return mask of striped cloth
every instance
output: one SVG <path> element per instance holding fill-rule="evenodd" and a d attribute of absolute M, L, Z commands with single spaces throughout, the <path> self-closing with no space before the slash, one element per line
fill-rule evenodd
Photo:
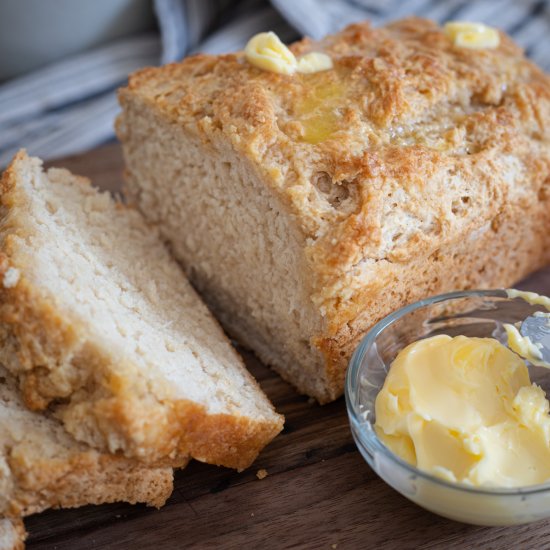
<path fill-rule="evenodd" d="M 303 35 L 319 38 L 355 21 L 369 19 L 376 25 L 412 14 L 441 21 L 452 19 L 479 21 L 507 30 L 526 50 L 527 54 L 546 70 L 550 69 L 550 0 L 270 0 L 153 0 L 161 34 L 147 34 L 131 37 L 73 57 L 0 85 L 0 166 L 4 166 L 22 145 L 31 153 L 46 158 L 68 155 L 91 148 L 113 138 L 113 123 L 118 111 L 115 89 L 126 81 L 127 75 L 140 67 L 173 61 L 195 52 L 219 53 L 241 49 L 251 35 L 264 30 L 273 30 L 287 43 Z"/>

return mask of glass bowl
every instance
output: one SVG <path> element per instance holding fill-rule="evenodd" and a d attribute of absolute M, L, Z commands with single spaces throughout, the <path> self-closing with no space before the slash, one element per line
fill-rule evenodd
<path fill-rule="evenodd" d="M 347 373 L 345 390 L 347 407 L 352 433 L 359 450 L 367 462 L 384 481 L 411 501 L 439 515 L 466 523 L 489 526 L 520 524 L 550 517 L 550 483 L 517 488 L 477 488 L 458 483 L 452 483 L 423 472 L 399 458 L 380 441 L 374 429 L 375 417 L 374 402 L 384 383 L 389 367 L 399 351 L 414 341 L 439 334 L 493 337 L 506 344 L 503 323 L 516 323 L 543 307 L 531 305 L 520 299 L 509 299 L 504 290 L 456 292 L 435 296 L 402 308 L 383 319 L 368 332 L 354 353 Z M 528 365 L 531 378 L 550 396 L 550 369 Z"/>

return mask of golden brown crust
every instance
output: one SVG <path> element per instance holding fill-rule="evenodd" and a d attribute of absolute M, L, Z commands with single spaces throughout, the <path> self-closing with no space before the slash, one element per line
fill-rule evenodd
<path fill-rule="evenodd" d="M 516 144 L 533 154 L 532 142 L 549 136 L 543 122 L 548 115 L 550 96 L 547 77 L 521 55 L 521 51 L 504 35 L 499 49 L 474 52 L 457 48 L 433 22 L 413 18 L 376 30 L 367 23 L 354 25 L 316 44 L 306 40 L 291 46 L 296 53 L 322 49 L 333 57 L 336 69 L 311 75 L 282 75 L 265 72 L 248 64 L 241 53 L 215 57 L 199 55 L 165 67 L 144 69 L 131 76 L 128 88 L 121 91 L 122 100 L 126 94 L 138 96 L 174 123 L 183 125 L 209 143 L 221 133 L 264 174 L 265 180 L 299 216 L 303 231 L 316 241 L 311 253 L 319 267 L 334 273 L 338 268 L 346 270 L 361 256 L 380 257 L 380 214 L 374 207 L 396 178 L 413 200 L 424 191 L 424 181 L 443 169 L 486 179 L 482 167 L 504 152 L 514 150 Z M 310 193 L 316 189 L 311 177 L 320 172 L 328 174 L 334 182 L 348 182 L 357 200 L 351 214 L 348 208 L 329 208 Z M 317 143 L 309 143 L 302 134 L 314 115 L 331 116 L 333 107 L 337 112 L 336 128 Z M 416 234 L 418 242 L 392 248 L 392 256 L 401 257 L 434 244 Z M 424 201 L 417 206 L 425 212 L 431 204 Z M 441 202 L 433 201 L 434 212 Z"/>
<path fill-rule="evenodd" d="M 0 245 L 0 358 L 11 372 L 17 375 L 27 407 L 38 411 L 66 397 L 68 401 L 57 406 L 57 414 L 72 435 L 102 450 L 113 452 L 120 451 L 147 464 L 180 467 L 190 455 L 198 460 L 240 469 L 249 466 L 262 448 L 282 430 L 283 418 L 273 413 L 272 418 L 251 419 L 237 414 L 211 414 L 201 405 L 185 400 L 155 398 L 149 390 L 147 383 L 132 364 L 112 364 L 116 359 L 88 340 L 85 326 L 61 313 L 52 297 L 41 295 L 41 291 L 24 277 L 24 266 L 14 264 L 11 235 L 18 232 L 18 227 L 11 227 L 6 212 L 16 205 L 17 163 L 27 157 L 20 151 L 6 170 L 0 182 L 0 218 L 3 222 Z M 10 268 L 18 269 L 20 274 L 17 284 L 6 288 L 2 281 Z"/>
<path fill-rule="evenodd" d="M 311 267 L 314 290 L 312 298 L 325 320 L 325 331 L 313 339 L 327 357 L 328 386 L 324 395 L 315 395 L 324 402 L 342 393 L 343 377 L 351 346 L 369 326 L 392 309 L 431 293 L 460 288 L 509 284 L 547 261 L 549 219 L 540 212 L 549 202 L 542 198 L 550 171 L 550 79 L 523 56 L 521 50 L 502 33 L 499 48 L 475 51 L 456 47 L 435 23 L 413 17 L 375 30 L 367 23 L 355 24 L 317 43 L 306 39 L 290 47 L 297 55 L 313 50 L 329 53 L 335 69 L 310 75 L 282 75 L 266 72 L 248 64 L 242 53 L 219 56 L 198 55 L 165 67 L 141 70 L 130 78 L 129 86 L 120 92 L 121 103 L 137 101 L 142 108 L 151 108 L 169 124 L 178 124 L 214 151 L 223 140 L 247 160 L 299 226 L 308 243 L 305 253 Z M 492 247 L 511 245 L 526 251 L 517 268 L 507 266 L 507 255 L 497 255 L 499 262 L 492 261 Z M 464 242 L 487 226 L 502 224 L 502 231 L 465 247 Z M 529 242 L 517 242 L 513 230 L 538 243 L 542 250 L 533 250 Z M 524 219 L 533 216 L 540 220 L 543 235 Z"/>
<path fill-rule="evenodd" d="M 149 464 L 179 466 L 183 456 L 189 455 L 200 461 L 242 470 L 252 464 L 261 449 L 281 431 L 283 421 L 254 421 L 244 416 L 224 414 L 208 414 L 202 405 L 181 399 L 170 402 L 146 404 L 143 399 L 136 399 L 130 394 L 121 393 L 110 398 L 84 401 L 77 406 L 66 410 L 61 409 L 59 415 L 71 433 L 76 433 L 92 421 L 94 430 L 104 437 L 96 441 L 98 447 L 103 448 L 113 436 L 123 442 L 121 446 L 127 456 L 134 457 Z M 144 421 L 144 407 L 148 413 Z"/>
<path fill-rule="evenodd" d="M 103 454 L 92 450 L 76 452 L 69 457 L 52 458 L 35 456 L 23 446 L 19 445 L 6 457 L 14 482 L 13 491 L 2 499 L 5 508 L 0 512 L 9 517 L 27 516 L 51 508 L 70 508 L 93 504 L 110 503 L 120 501 L 131 503 L 144 503 L 159 508 L 163 506 L 173 490 L 173 472 L 171 468 L 148 468 L 135 461 L 118 456 Z"/>
<path fill-rule="evenodd" d="M 35 459 L 23 454 L 23 449 L 19 448 L 9 457 L 8 461 L 15 483 L 14 491 L 7 498 L 6 508 L 0 512 L 9 517 L 26 516 L 40 512 L 48 508 L 75 508 L 89 504 L 100 504 L 123 501 L 133 504 L 141 502 L 160 509 L 172 493 L 172 480 L 173 476 L 171 468 L 148 468 L 136 462 L 125 458 L 102 454 L 93 451 L 76 453 L 68 460 L 61 458 L 56 460 L 51 458 Z"/>
<path fill-rule="evenodd" d="M 550 178 L 538 205 L 534 205 L 527 211 L 511 208 L 505 209 L 485 231 L 468 239 L 442 247 L 428 258 L 421 257 L 405 265 L 387 265 L 380 269 L 380 281 L 392 280 L 390 287 L 371 289 L 370 300 L 359 315 L 350 323 L 344 325 L 336 336 L 319 340 L 318 345 L 325 355 L 329 380 L 325 394 L 314 396 L 322 403 L 329 402 L 341 395 L 348 361 L 361 338 L 380 319 L 406 304 L 430 296 L 459 289 L 485 289 L 510 287 L 530 273 L 550 263 Z M 310 388 L 298 388 L 304 393 L 311 393 Z"/>

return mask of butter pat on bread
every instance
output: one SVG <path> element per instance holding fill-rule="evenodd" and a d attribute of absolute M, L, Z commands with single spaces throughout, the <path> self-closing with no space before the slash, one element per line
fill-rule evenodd
<path fill-rule="evenodd" d="M 250 39 L 245 48 L 246 59 L 253 65 L 265 70 L 276 73 L 285 74 L 291 74 L 295 72 L 297 64 L 296 59 L 292 52 L 283 44 L 275 33 L 270 32 L 260 33 Z"/>
<path fill-rule="evenodd" d="M 479 50 L 487 48 L 491 49 L 497 47 L 500 43 L 500 37 L 497 30 L 482 23 L 477 23 L 456 21 L 452 21 L 445 24 L 444 28 L 445 32 L 453 41 L 456 46 L 461 47 Z"/>
<path fill-rule="evenodd" d="M 332 59 L 327 55 L 320 52 L 310 52 L 297 59 L 291 51 L 281 41 L 275 33 L 271 32 L 257 34 L 249 40 L 245 48 L 245 52 L 246 60 L 251 64 L 261 69 L 271 72 L 282 74 L 290 75 L 296 72 L 301 73 L 313 73 L 327 70 L 332 68 Z"/>

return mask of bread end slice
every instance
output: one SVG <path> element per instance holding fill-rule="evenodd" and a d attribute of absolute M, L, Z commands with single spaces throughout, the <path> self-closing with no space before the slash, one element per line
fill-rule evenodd
<path fill-rule="evenodd" d="M 134 503 L 142 502 L 155 507 L 162 506 L 171 493 L 173 474 L 171 467 L 149 468 L 134 460 L 99 452 L 82 443 L 76 442 L 63 428 L 62 424 L 48 414 L 29 411 L 23 404 L 14 378 L 0 365 L 0 516 L 17 517 L 39 512 L 48 508 L 65 508 L 119 501 Z"/>

